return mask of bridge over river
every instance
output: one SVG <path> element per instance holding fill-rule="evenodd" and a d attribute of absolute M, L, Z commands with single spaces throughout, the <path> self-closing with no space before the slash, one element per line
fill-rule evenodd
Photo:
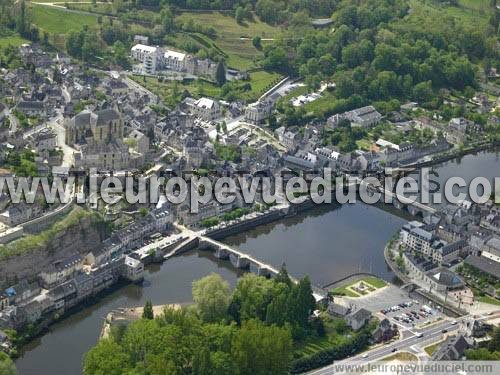
<path fill-rule="evenodd" d="M 180 249 L 188 243 L 190 244 L 189 248 L 197 247 L 200 250 L 205 250 L 213 251 L 216 258 L 218 259 L 231 261 L 234 266 L 239 269 L 250 270 L 255 270 L 258 276 L 271 277 L 275 276 L 279 273 L 279 269 L 272 265 L 262 261 L 247 253 L 211 238 L 209 233 L 204 231 L 196 232 L 189 229 L 183 226 L 176 225 L 182 232 L 183 241 L 179 247 L 168 254 L 164 256 L 167 259 L 176 254 L 182 252 Z M 314 296 L 318 301 L 326 297 L 327 293 L 324 289 L 313 285 L 312 287 Z M 290 275 L 290 279 L 295 283 L 299 281 Z"/>

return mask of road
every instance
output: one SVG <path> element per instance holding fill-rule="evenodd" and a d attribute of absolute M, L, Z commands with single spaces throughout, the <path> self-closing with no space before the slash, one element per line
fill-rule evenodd
<path fill-rule="evenodd" d="M 358 364 L 363 362 L 367 363 L 380 360 L 383 358 L 392 354 L 394 349 L 398 351 L 404 350 L 409 351 L 411 346 L 427 341 L 437 342 L 445 335 L 441 331 L 445 329 L 451 333 L 458 330 L 458 325 L 454 325 L 449 321 L 444 321 L 420 330 L 416 330 L 417 333 L 422 333 L 424 337 L 418 337 L 417 335 L 413 335 L 404 339 L 396 341 L 386 345 L 380 346 L 353 357 L 340 361 L 338 361 L 331 365 L 309 372 L 308 375 L 330 375 L 334 373 L 335 366 L 340 365 Z M 342 372 L 336 372 L 336 374 L 340 374 Z"/>
<path fill-rule="evenodd" d="M 421 353 L 424 348 L 435 343 L 443 340 L 445 336 L 457 332 L 459 328 L 460 324 L 453 324 L 453 320 L 445 320 L 438 323 L 434 323 L 428 327 L 411 331 L 404 331 L 412 335 L 386 345 L 376 347 L 360 354 L 334 363 L 319 369 L 313 370 L 306 374 L 313 375 L 322 375 L 341 374 L 345 372 L 334 372 L 336 365 L 343 365 L 368 363 L 380 360 L 394 353 L 393 350 L 411 352 L 415 354 Z M 498 312 L 494 314 L 481 316 L 476 320 L 481 321 L 486 321 L 494 318 L 500 315 Z M 463 320 L 470 316 L 464 316 L 456 320 Z M 411 347 L 418 346 L 419 351 Z M 424 335 L 421 337 L 417 336 L 420 333 Z M 444 330 L 448 331 L 445 333 L 441 332 Z"/>
<path fill-rule="evenodd" d="M 71 167 L 74 162 L 73 154 L 76 150 L 66 144 L 65 139 L 65 129 L 63 125 L 64 118 L 61 112 L 58 110 L 58 115 L 52 118 L 48 121 L 47 125 L 56 132 L 57 138 L 57 144 L 63 152 L 63 160 L 61 166 L 66 167 Z"/>
<path fill-rule="evenodd" d="M 17 118 L 12 112 L 13 111 L 9 111 L 7 115 L 9 117 L 10 123 L 10 131 L 12 134 L 15 133 L 20 126 L 19 120 Z"/>

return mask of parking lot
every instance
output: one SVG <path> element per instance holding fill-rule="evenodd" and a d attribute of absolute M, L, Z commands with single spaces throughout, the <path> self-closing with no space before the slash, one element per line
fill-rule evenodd
<path fill-rule="evenodd" d="M 408 299 L 406 301 L 396 305 L 388 306 L 380 311 L 381 314 L 389 319 L 398 326 L 408 328 L 422 327 L 438 320 L 443 317 L 440 312 L 430 307 L 415 300 Z"/>

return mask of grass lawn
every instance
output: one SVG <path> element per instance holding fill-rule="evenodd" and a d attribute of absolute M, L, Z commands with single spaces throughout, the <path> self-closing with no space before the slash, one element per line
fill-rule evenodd
<path fill-rule="evenodd" d="M 405 352 L 402 352 L 394 354 L 382 359 L 384 361 L 417 361 L 418 359 L 416 356 L 410 353 Z"/>
<path fill-rule="evenodd" d="M 350 297 L 360 297 L 360 295 L 364 295 L 368 293 L 362 292 L 354 291 L 349 287 L 351 287 L 357 284 L 361 281 L 367 284 L 372 287 L 366 292 L 372 292 L 376 289 L 378 289 L 386 286 L 387 284 L 386 282 L 376 277 L 364 277 L 364 278 L 357 280 L 353 282 L 348 285 L 337 287 L 331 290 L 332 294 L 344 295 Z"/>
<path fill-rule="evenodd" d="M 415 25 L 420 27 L 421 29 L 426 27 L 426 21 L 433 22 L 438 19 L 442 20 L 443 14 L 455 18 L 457 22 L 461 23 L 472 28 L 484 27 L 488 21 L 489 16 L 484 3 L 489 3 L 489 0 L 459 0 L 460 7 L 457 7 L 444 5 L 442 6 L 438 6 L 432 3 L 425 3 L 415 0 L 410 0 L 410 4 L 413 10 L 413 12 L 406 21 L 411 23 L 415 22 Z"/>
<path fill-rule="evenodd" d="M 432 356 L 434 352 L 435 352 L 437 348 L 441 343 L 441 341 L 440 341 L 424 348 L 425 352 L 430 356 Z"/>
<path fill-rule="evenodd" d="M 84 25 L 91 27 L 97 26 L 97 17 L 93 15 L 72 13 L 62 9 L 59 9 L 42 5 L 31 4 L 30 6 L 32 17 L 32 21 L 41 29 L 50 33 L 57 34 L 67 34 L 73 31 L 80 31 Z"/>
<path fill-rule="evenodd" d="M 274 85 L 284 78 L 280 74 L 263 71 L 256 71 L 249 74 L 250 76 L 251 91 L 244 93 L 244 99 L 247 99 L 249 101 L 254 101 L 256 100 Z"/>
<path fill-rule="evenodd" d="M 187 83 L 179 82 L 175 83 L 171 81 L 158 82 L 157 78 L 149 77 L 144 78 L 139 76 L 131 76 L 135 81 L 144 86 L 163 99 L 169 105 L 173 106 L 178 103 L 180 99 L 180 95 L 185 90 L 189 91 L 192 96 L 196 98 L 206 96 L 221 99 L 221 88 L 207 81 L 197 80 Z M 258 71 L 250 73 L 250 78 L 251 90 L 242 93 L 240 98 L 251 102 L 255 101 L 269 88 L 278 81 L 282 79 L 281 75 L 274 73 L 270 73 L 263 71 Z"/>
<path fill-rule="evenodd" d="M 458 0 L 460 7 L 466 8 L 470 10 L 481 11 L 491 11 L 492 7 L 490 5 L 490 0 Z"/>
<path fill-rule="evenodd" d="M 372 142 L 366 139 L 359 139 L 361 140 L 357 140 L 356 143 L 359 148 L 366 151 L 369 151 L 371 147 L 372 143 Z"/>
<path fill-rule="evenodd" d="M 227 54 L 227 62 L 230 67 L 243 70 L 249 69 L 256 66 L 255 59 L 262 57 L 262 52 L 257 50 L 252 44 L 251 39 L 255 36 L 259 36 L 262 38 L 276 38 L 279 34 L 279 28 L 271 26 L 262 22 L 255 17 L 253 22 L 248 21 L 242 24 L 238 24 L 232 16 L 216 12 L 183 12 L 175 19 L 185 22 L 191 19 L 196 23 L 200 24 L 207 27 L 213 27 L 217 32 L 217 36 L 214 43 Z M 240 37 L 250 38 L 247 40 L 241 40 Z"/>
<path fill-rule="evenodd" d="M 330 92 L 326 89 L 322 94 L 322 96 L 316 100 L 305 104 L 304 107 L 307 113 L 312 113 L 317 116 L 321 116 L 325 115 L 329 111 L 335 110 L 338 103 L 338 99 Z"/>
<path fill-rule="evenodd" d="M 116 13 L 113 8 L 112 3 L 104 4 L 93 4 L 86 2 L 88 3 L 68 3 L 67 9 L 73 9 L 82 10 L 88 12 L 100 14 L 116 14 Z M 60 4 L 64 6 L 66 5 L 64 4 Z"/>
<path fill-rule="evenodd" d="M 367 277 L 360 280 L 362 281 L 368 284 L 369 284 L 375 288 L 378 289 L 386 286 L 387 284 L 385 281 L 380 279 L 376 277 Z"/>
<path fill-rule="evenodd" d="M 0 51 L 10 45 L 17 47 L 24 43 L 29 43 L 29 41 L 28 41 L 16 34 L 17 35 L 4 36 L 0 36 Z"/>
<path fill-rule="evenodd" d="M 345 286 L 343 287 L 338 287 L 331 290 L 331 291 L 333 294 L 344 295 L 350 297 L 359 297 L 360 295 L 347 288 L 349 286 Z"/>
<path fill-rule="evenodd" d="M 497 299 L 489 296 L 481 296 L 477 299 L 481 302 L 489 304 L 496 305 L 500 306 L 500 300 Z"/>
<path fill-rule="evenodd" d="M 129 76 L 134 80 L 154 93 L 159 96 L 169 105 L 174 106 L 180 101 L 180 96 L 184 90 L 188 90 L 193 97 L 207 96 L 216 97 L 220 97 L 220 88 L 214 85 L 204 81 L 194 81 L 190 84 L 184 84 L 180 82 L 175 83 L 171 81 L 167 81 L 159 82 L 157 78 L 137 76 Z"/>
<path fill-rule="evenodd" d="M 280 100 L 287 102 L 294 98 L 304 94 L 308 93 L 309 90 L 307 86 L 305 85 L 303 86 L 298 86 L 292 89 L 287 95 L 283 96 Z"/>

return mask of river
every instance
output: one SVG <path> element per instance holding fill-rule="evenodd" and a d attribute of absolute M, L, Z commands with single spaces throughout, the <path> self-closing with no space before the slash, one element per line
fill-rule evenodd
<path fill-rule="evenodd" d="M 323 285 L 355 272 L 372 272 L 389 281 L 394 277 L 384 262 L 382 251 L 386 243 L 408 218 L 405 213 L 386 206 L 370 206 L 360 203 L 352 205 L 320 207 L 276 223 L 272 223 L 223 240 L 278 267 L 284 263 L 293 276 L 309 275 L 314 284 Z M 139 306 L 149 299 L 155 304 L 178 303 L 189 303 L 191 299 L 191 282 L 212 272 L 220 273 L 231 285 L 235 284 L 239 274 L 226 262 L 217 260 L 207 253 L 194 251 L 188 254 L 170 259 L 162 265 L 148 265 L 143 286 L 128 285 L 112 292 L 90 307 L 85 308 L 51 326 L 49 332 L 27 345 L 16 362 L 20 375 L 80 374 L 82 357 L 96 342 L 104 319 L 108 312 L 119 307 Z M 499 153 L 490 151 L 468 156 L 436 166 L 440 181 L 452 176 L 461 176 L 467 181 L 478 176 L 492 178 L 500 175 Z"/>

